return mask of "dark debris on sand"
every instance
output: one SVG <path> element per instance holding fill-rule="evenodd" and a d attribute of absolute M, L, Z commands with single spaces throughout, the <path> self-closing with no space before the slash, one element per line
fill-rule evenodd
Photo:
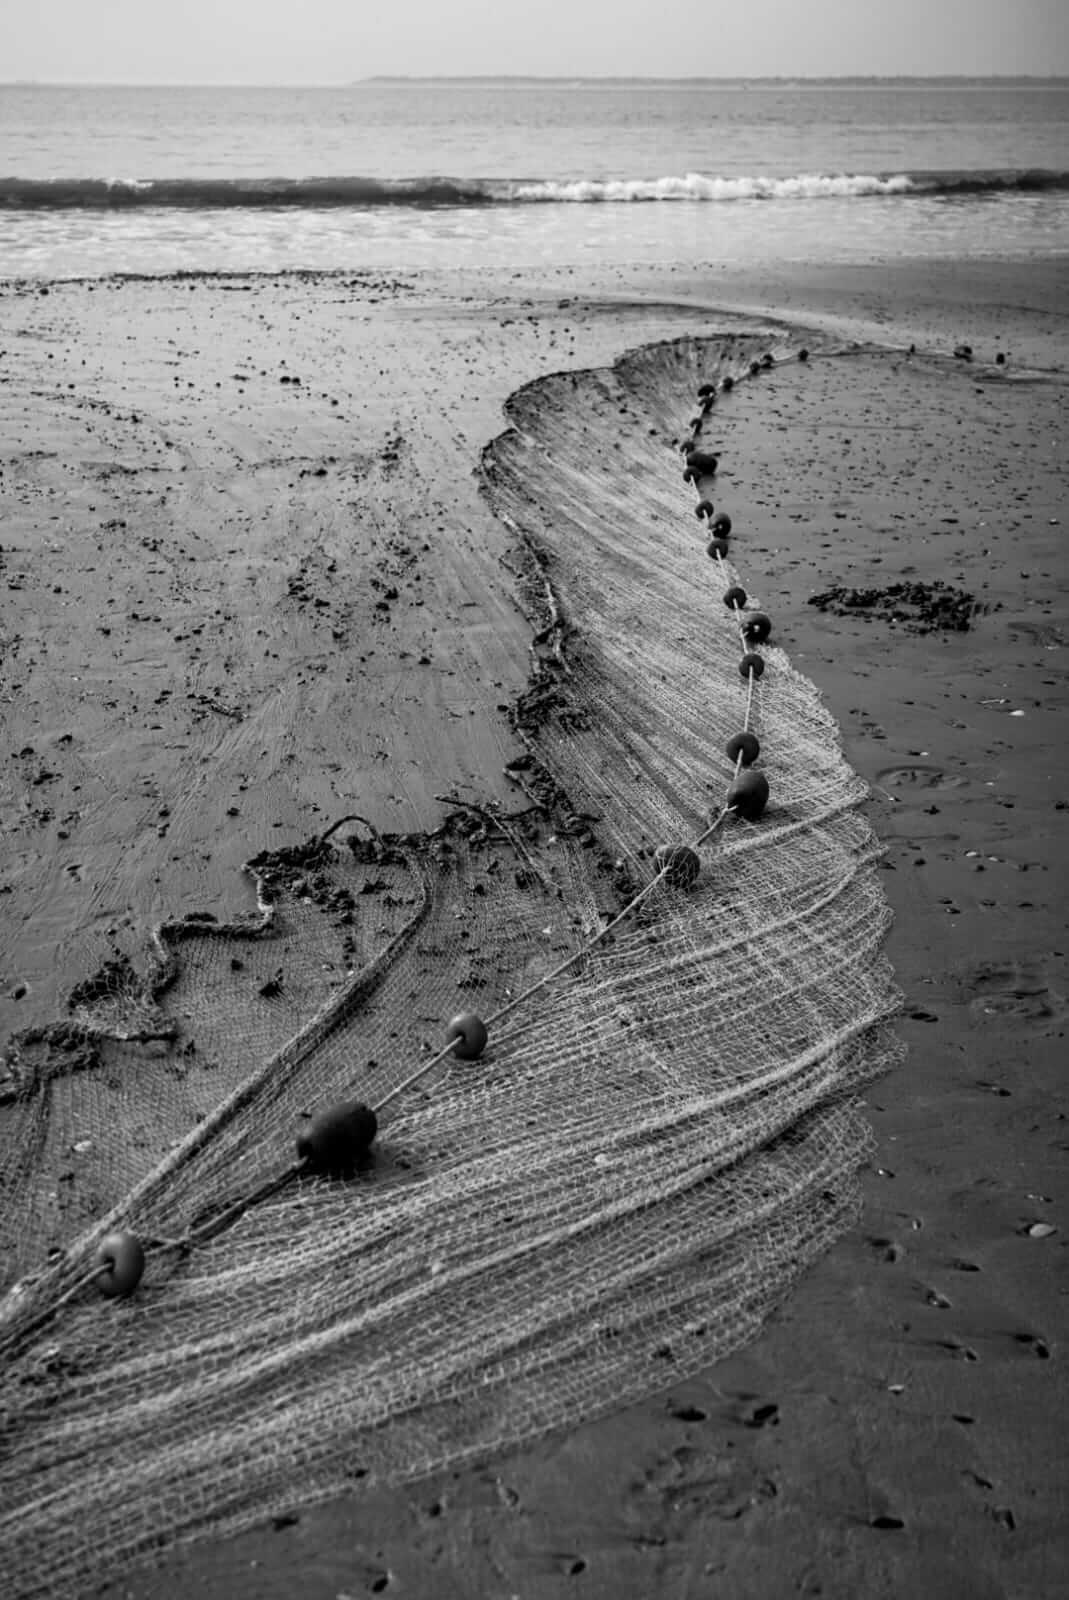
<path fill-rule="evenodd" d="M 877 618 L 905 627 L 909 631 L 919 633 L 969 631 L 975 617 L 994 608 L 964 590 L 937 581 L 932 583 L 916 582 L 900 582 L 879 588 L 860 588 L 838 585 L 808 599 L 808 604 L 838 616 L 859 616 L 871 620 Z"/>

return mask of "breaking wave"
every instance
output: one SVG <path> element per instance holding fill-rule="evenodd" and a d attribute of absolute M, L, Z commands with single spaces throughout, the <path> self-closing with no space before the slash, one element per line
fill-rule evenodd
<path fill-rule="evenodd" d="M 55 210 L 348 208 L 361 209 L 394 206 L 437 208 L 550 203 L 718 202 L 870 197 L 968 197 L 1069 192 L 1069 172 L 1035 169 L 979 172 L 925 172 L 890 174 L 801 174 L 785 177 L 688 174 L 655 178 L 590 179 L 466 179 L 432 176 L 390 180 L 357 176 L 294 178 L 0 178 L 0 210 Z"/>

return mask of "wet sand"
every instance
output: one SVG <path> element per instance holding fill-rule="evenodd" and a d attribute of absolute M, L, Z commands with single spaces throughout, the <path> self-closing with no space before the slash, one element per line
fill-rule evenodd
<path fill-rule="evenodd" d="M 881 347 L 816 357 L 741 385 L 721 424 L 737 560 L 795 665 L 817 683 L 841 726 L 848 760 L 874 787 L 868 814 L 886 845 L 884 887 L 897 917 L 888 948 L 904 992 L 909 1061 L 867 1097 L 878 1141 L 863 1223 L 810 1274 L 756 1345 L 637 1407 L 475 1470 L 296 1514 L 283 1526 L 196 1548 L 113 1593 L 514 1595 L 1052 1595 L 1065 1558 L 1057 1265 L 1064 1247 L 1064 1039 L 1065 687 L 1065 325 L 1057 262 L 800 271 L 786 280 L 637 274 L 626 282 L 283 278 L 6 286 L 0 295 L 5 717 L 0 1033 L 54 1017 L 69 987 L 119 948 L 138 955 L 148 926 L 163 913 L 233 910 L 242 861 L 356 809 L 386 829 L 434 826 L 444 791 L 513 798 L 502 768 L 517 751 L 504 711 L 526 681 L 530 626 L 518 602 L 510 534 L 488 511 L 473 470 L 511 391 L 545 373 L 605 366 L 633 346 L 789 318 L 825 334 Z M 812 594 L 948 583 L 977 602 L 969 631 L 916 631 L 910 607 L 817 609 Z"/>

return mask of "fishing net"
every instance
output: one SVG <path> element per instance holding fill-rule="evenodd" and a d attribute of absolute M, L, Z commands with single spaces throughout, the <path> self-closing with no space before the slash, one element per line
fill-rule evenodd
<path fill-rule="evenodd" d="M 740 678 L 738 620 L 720 599 L 735 570 L 705 557 L 677 451 L 698 384 L 744 374 L 768 340 L 734 338 L 654 346 L 603 372 L 547 378 L 518 393 L 481 465 L 491 506 L 514 529 L 534 632 L 529 688 L 514 707 L 516 810 L 456 804 L 431 836 L 382 836 L 358 819 L 248 864 L 257 902 L 230 924 L 196 916 L 158 928 L 146 971 L 117 958 L 73 992 L 68 1018 L 13 1040 L 0 1079 L 1 1284 L 0 1560 L 16 1595 L 78 1594 L 179 1540 L 231 1531 L 373 1479 L 401 1480 L 496 1451 L 677 1381 L 747 1340 L 796 1277 L 857 1214 L 856 1172 L 870 1145 L 857 1090 L 895 1059 L 893 983 L 879 948 L 888 922 L 856 779 L 814 690 L 772 646 L 759 682 Z M 443 1020 L 462 1007 L 488 1015 L 508 1008 L 480 1061 L 445 1060 L 388 1106 L 373 1155 L 345 1182 L 299 1173 L 270 1193 L 313 1113 L 348 1096 L 379 1104 L 443 1046 Z M 773 797 L 759 822 L 716 818 L 734 770 L 722 748 L 748 709 Z M 121 1224 L 146 1241 L 146 1276 L 128 1300 L 103 1300 L 87 1282 L 101 1234 Z M 654 849 L 701 838 L 701 876 L 687 887 L 657 871 Z M 634 913 L 594 941 L 644 888 Z"/>

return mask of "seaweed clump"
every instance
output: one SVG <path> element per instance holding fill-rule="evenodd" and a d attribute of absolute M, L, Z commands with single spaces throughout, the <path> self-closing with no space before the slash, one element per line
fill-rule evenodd
<path fill-rule="evenodd" d="M 974 595 L 939 581 L 929 582 L 896 582 L 884 587 L 861 588 L 839 585 L 809 598 L 808 605 L 839 616 L 861 616 L 871 620 L 877 618 L 915 633 L 964 632 L 970 629 L 976 616 L 992 609 L 987 603 L 978 601 Z"/>

